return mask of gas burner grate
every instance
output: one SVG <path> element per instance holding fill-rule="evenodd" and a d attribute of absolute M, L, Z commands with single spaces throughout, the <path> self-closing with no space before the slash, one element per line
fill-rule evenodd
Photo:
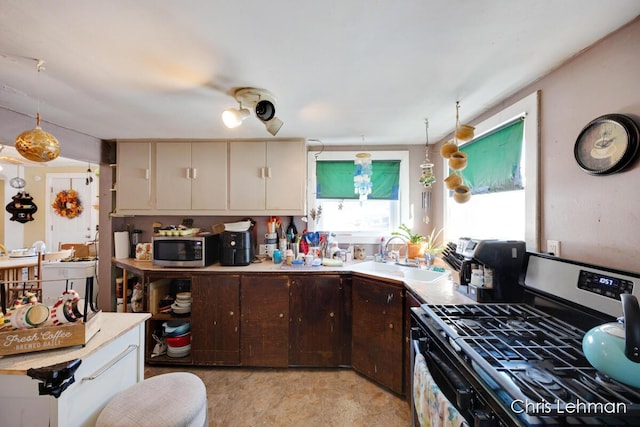
<path fill-rule="evenodd" d="M 448 305 L 423 305 L 422 307 L 456 346 L 470 358 L 472 367 L 483 379 L 491 378 L 492 387 L 507 391 L 513 397 L 524 397 L 534 402 L 547 401 L 563 405 L 567 402 L 624 402 L 639 411 L 640 395 L 638 390 L 616 382 L 600 374 L 588 363 L 582 351 L 583 331 L 535 308 L 524 304 L 499 304 Z"/>

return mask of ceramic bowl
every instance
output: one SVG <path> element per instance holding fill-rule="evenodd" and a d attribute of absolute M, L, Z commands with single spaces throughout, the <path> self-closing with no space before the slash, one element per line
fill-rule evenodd
<path fill-rule="evenodd" d="M 173 313 L 178 314 L 185 314 L 190 313 L 191 309 L 191 306 L 189 305 L 185 307 L 182 307 L 174 303 L 171 307 Z"/>
<path fill-rule="evenodd" d="M 469 187 L 464 185 L 460 185 L 456 187 L 455 187 L 453 191 L 453 196 L 454 200 L 458 203 L 465 203 L 469 201 L 471 197 L 471 191 Z"/>
<path fill-rule="evenodd" d="M 458 146 L 453 141 L 449 141 L 441 145 L 440 152 L 440 153 L 442 157 L 447 159 L 450 158 L 451 154 L 458 151 Z"/>
<path fill-rule="evenodd" d="M 467 165 L 467 155 L 463 152 L 458 151 L 451 154 L 449 158 L 449 167 L 454 170 L 460 170 L 464 169 Z"/>
<path fill-rule="evenodd" d="M 191 292 L 178 292 L 176 295 L 176 300 L 191 300 Z"/>
<path fill-rule="evenodd" d="M 163 327 L 165 332 L 168 336 L 178 336 L 186 333 L 190 331 L 190 322 L 178 321 L 168 321 L 163 323 Z"/>
<path fill-rule="evenodd" d="M 462 183 L 462 179 L 459 175 L 455 173 L 451 173 L 444 181 L 446 188 L 450 190 L 453 190 L 454 188 Z"/>
<path fill-rule="evenodd" d="M 166 336 L 166 342 L 169 347 L 175 347 L 173 348 L 183 347 L 190 344 L 191 342 L 191 335 L 189 331 L 188 333 L 181 335 L 173 337 Z"/>
<path fill-rule="evenodd" d="M 189 356 L 191 345 L 189 344 L 186 345 L 181 347 L 175 347 L 167 346 L 167 356 L 170 357 L 177 358 Z"/>

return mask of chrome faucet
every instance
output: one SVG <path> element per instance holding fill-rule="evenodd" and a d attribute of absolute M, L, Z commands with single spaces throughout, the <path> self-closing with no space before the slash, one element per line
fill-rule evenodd
<path fill-rule="evenodd" d="M 400 236 L 392 236 L 385 244 L 385 253 L 388 258 L 388 247 L 391 242 L 395 239 L 400 239 L 403 243 L 405 247 L 405 264 L 408 259 L 408 241 L 402 237 Z M 395 261 L 400 264 L 400 259 L 398 259 Z M 400 256 L 398 252 L 398 258 Z"/>

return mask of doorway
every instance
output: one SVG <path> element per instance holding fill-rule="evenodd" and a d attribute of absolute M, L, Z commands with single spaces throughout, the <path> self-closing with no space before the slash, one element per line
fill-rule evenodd
<path fill-rule="evenodd" d="M 49 207 L 53 205 L 56 198 L 61 192 L 68 192 L 74 190 L 82 210 L 76 215 L 65 210 L 61 216 L 54 208 L 47 208 L 46 223 L 46 246 L 49 251 L 57 251 L 61 243 L 83 243 L 95 240 L 98 221 L 98 210 L 94 208 L 97 204 L 98 185 L 95 179 L 87 184 L 87 175 L 82 173 L 51 173 L 46 175 L 46 206 Z"/>

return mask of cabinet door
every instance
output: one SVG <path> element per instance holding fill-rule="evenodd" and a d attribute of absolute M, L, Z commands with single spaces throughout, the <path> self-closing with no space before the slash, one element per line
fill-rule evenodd
<path fill-rule="evenodd" d="M 240 280 L 238 275 L 207 275 L 193 277 L 191 286 L 192 298 L 192 309 L 191 316 L 192 326 L 191 335 L 192 339 L 191 348 L 192 359 L 195 364 L 210 365 L 238 365 L 240 361 L 240 342 L 239 325 L 240 313 L 239 296 Z"/>
<path fill-rule="evenodd" d="M 116 207 L 118 211 L 151 209 L 151 143 L 135 143 L 118 143 L 117 150 L 117 166 Z"/>
<path fill-rule="evenodd" d="M 352 365 L 354 369 L 394 391 L 400 395 L 403 391 L 403 287 L 357 277 L 353 279 L 352 302 L 353 306 L 352 323 Z"/>
<path fill-rule="evenodd" d="M 209 142 L 207 143 L 192 143 L 191 148 L 191 208 L 201 210 L 226 210 L 227 206 L 228 171 L 227 166 L 227 142 Z"/>
<path fill-rule="evenodd" d="M 190 177 L 191 157 L 191 144 L 182 142 L 169 143 L 169 142 L 156 143 L 156 168 L 155 172 L 156 192 L 156 209 L 191 209 L 191 181 Z"/>
<path fill-rule="evenodd" d="M 305 145 L 299 141 L 269 141 L 267 145 L 266 173 L 266 209 L 270 211 L 287 210 L 303 211 L 305 206 L 306 172 L 306 166 Z"/>
<path fill-rule="evenodd" d="M 290 336 L 289 365 L 296 366 L 335 367 L 345 364 L 342 355 L 342 335 L 349 331 L 342 331 L 343 303 L 345 296 L 341 276 L 316 276 L 306 275 L 293 277 L 291 281 L 290 304 L 291 315 Z"/>
<path fill-rule="evenodd" d="M 241 305 L 242 309 L 241 320 L 241 362 L 243 366 L 288 367 L 289 313 L 289 280 L 287 276 L 263 276 L 243 275 L 241 279 Z"/>
<path fill-rule="evenodd" d="M 252 142 L 234 141 L 229 144 L 229 173 L 230 177 L 229 194 L 229 210 L 264 210 L 266 205 L 265 202 L 265 142 Z"/>

